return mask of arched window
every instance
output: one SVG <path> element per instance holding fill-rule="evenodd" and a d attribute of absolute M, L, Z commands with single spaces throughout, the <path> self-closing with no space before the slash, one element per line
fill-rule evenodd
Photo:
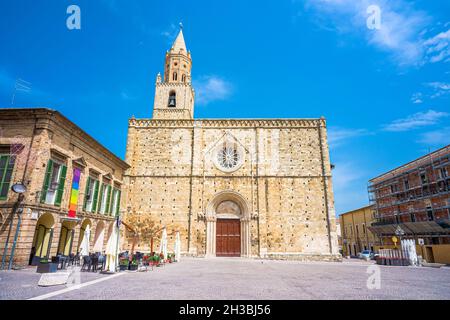
<path fill-rule="evenodd" d="M 175 91 L 171 91 L 169 94 L 168 108 L 169 107 L 176 107 L 176 93 Z"/>
<path fill-rule="evenodd" d="M 177 79 L 177 74 L 175 71 L 173 74 L 173 80 L 176 81 Z"/>
<path fill-rule="evenodd" d="M 186 82 L 186 75 L 182 75 L 182 82 Z"/>

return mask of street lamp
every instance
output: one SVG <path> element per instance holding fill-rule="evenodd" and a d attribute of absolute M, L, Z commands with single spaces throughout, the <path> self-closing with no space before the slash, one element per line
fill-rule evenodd
<path fill-rule="evenodd" d="M 18 195 L 25 193 L 27 189 L 25 185 L 19 182 L 19 183 L 14 184 L 11 188 L 13 192 L 20 194 Z"/>
<path fill-rule="evenodd" d="M 13 206 L 12 216 L 11 217 L 10 226 L 7 237 L 3 255 L 1 268 L 3 271 L 6 260 L 6 257 L 10 234 L 12 228 L 14 217 L 20 205 L 24 198 L 24 194 L 27 190 L 26 186 L 21 182 L 19 182 L 12 185 L 11 189 L 14 193 L 18 194 L 18 198 L 16 202 Z M 21 221 L 21 211 L 19 211 L 18 222 L 15 234 L 9 262 L 8 269 L 12 269 L 12 263 L 15 249 L 19 232 Z"/>

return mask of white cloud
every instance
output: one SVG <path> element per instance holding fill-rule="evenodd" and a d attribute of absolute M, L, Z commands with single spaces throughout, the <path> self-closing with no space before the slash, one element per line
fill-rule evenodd
<path fill-rule="evenodd" d="M 438 82 L 429 82 L 431 83 L 426 83 L 427 86 L 432 88 L 434 91 L 434 92 L 431 96 L 431 98 L 436 98 L 450 93 L 450 83 Z"/>
<path fill-rule="evenodd" d="M 411 98 L 411 102 L 414 104 L 419 104 L 423 103 L 423 98 L 422 100 L 423 94 L 419 92 L 418 93 L 414 93 Z"/>
<path fill-rule="evenodd" d="M 379 49 L 390 53 L 395 62 L 401 65 L 422 65 L 429 62 L 449 61 L 450 50 L 449 45 L 450 30 L 441 32 L 433 36 L 427 36 L 427 29 L 432 19 L 429 15 L 422 11 L 414 9 L 411 4 L 404 0 L 393 1 L 387 0 L 307 0 L 305 8 L 317 11 L 316 17 L 322 26 L 325 20 L 332 24 L 334 31 L 359 34 L 367 39 L 368 43 Z M 369 30 L 365 24 L 369 15 L 366 10 L 369 6 L 374 4 L 380 7 L 381 13 L 381 28 L 377 30 Z M 438 26 L 446 29 L 447 24 Z M 328 24 L 325 29 L 331 29 Z M 325 14 L 327 19 L 323 19 Z"/>
<path fill-rule="evenodd" d="M 421 135 L 417 142 L 427 145 L 431 146 L 442 145 L 446 145 L 450 143 L 450 127 L 443 127 L 443 128 L 436 130 L 431 131 L 421 134 Z"/>
<path fill-rule="evenodd" d="M 432 110 L 429 110 L 425 112 L 419 112 L 411 115 L 405 118 L 395 120 L 389 124 L 383 127 L 385 131 L 391 131 L 396 132 L 407 131 L 415 129 L 421 127 L 433 125 L 439 122 L 443 118 L 449 116 L 449 114 L 445 112 L 440 112 Z"/>
<path fill-rule="evenodd" d="M 328 140 L 331 149 L 334 149 L 348 141 L 356 137 L 367 135 L 369 134 L 369 131 L 365 129 L 353 129 L 337 127 L 329 127 L 328 132 Z"/>
<path fill-rule="evenodd" d="M 172 23 L 168 28 L 160 33 L 160 35 L 166 37 L 169 44 L 172 44 L 178 34 L 179 30 L 179 27 Z"/>
<path fill-rule="evenodd" d="M 450 61 L 450 29 L 440 33 L 430 38 L 423 43 L 426 48 L 426 54 L 429 62 L 434 63 L 442 61 L 446 62 Z"/>
<path fill-rule="evenodd" d="M 198 80 L 194 80 L 194 84 L 193 84 L 196 89 L 196 102 L 200 105 L 206 105 L 214 101 L 227 99 L 231 95 L 232 91 L 232 84 L 217 76 L 210 75 L 208 76 L 201 76 Z"/>
<path fill-rule="evenodd" d="M 130 95 L 127 91 L 124 90 L 120 92 L 120 97 L 121 95 L 122 100 L 126 100 L 127 101 L 136 99 L 136 97 Z"/>

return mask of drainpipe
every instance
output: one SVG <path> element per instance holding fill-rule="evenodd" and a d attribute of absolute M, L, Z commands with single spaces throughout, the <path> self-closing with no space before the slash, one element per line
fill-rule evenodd
<path fill-rule="evenodd" d="M 10 235 L 12 229 L 14 218 L 16 212 L 24 198 L 24 194 L 19 194 L 18 201 L 14 204 L 11 219 L 11 220 L 5 245 L 4 252 L 2 257 L 2 261 L 1 270 L 3 270 L 6 262 L 7 247 L 8 247 Z M 37 123 L 38 119 L 35 118 L 34 126 L 29 148 L 25 165 L 21 182 L 22 186 L 24 183 L 29 163 L 29 160 L 34 139 L 36 132 Z M 14 239 L 12 249 L 10 256 L 9 266 L 8 269 L 11 269 L 12 265 L 12 261 L 14 257 L 14 253 L 16 245 L 21 223 L 21 219 L 22 211 L 19 211 L 19 217 L 18 224 L 16 230 Z"/>
<path fill-rule="evenodd" d="M 17 205 L 14 210 L 12 219 L 13 219 L 16 211 L 19 211 L 18 219 L 18 223 L 16 229 L 15 235 L 12 248 L 11 251 L 8 269 L 10 270 L 12 267 L 12 262 L 14 258 L 14 254 L 20 229 L 22 218 L 23 208 L 19 208 L 21 204 L 24 199 L 24 194 L 20 193 L 18 197 Z M 25 185 L 25 179 L 27 172 L 29 164 L 29 161 L 34 140 L 36 133 L 37 122 L 38 120 L 36 117 L 35 120 L 32 136 L 30 142 L 29 148 L 26 161 L 22 178 L 21 183 L 23 185 Z"/>
<path fill-rule="evenodd" d="M 6 258 L 9 241 L 10 236 L 14 219 L 15 214 L 17 206 L 17 202 L 16 202 L 13 207 L 13 211 L 12 211 L 10 224 L 8 232 L 7 237 L 5 244 L 4 250 L 2 258 L 1 270 L 3 270 L 6 262 Z"/>
<path fill-rule="evenodd" d="M 8 271 L 12 269 L 13 260 L 16 246 L 22 219 L 23 208 L 20 208 L 21 202 L 22 202 L 24 197 L 23 194 L 19 194 L 19 199 L 18 197 L 17 205 L 13 213 L 13 218 L 17 210 L 18 212 L 18 221 L 16 230 L 13 243 L 11 250 L 10 258 L 8 267 Z"/>

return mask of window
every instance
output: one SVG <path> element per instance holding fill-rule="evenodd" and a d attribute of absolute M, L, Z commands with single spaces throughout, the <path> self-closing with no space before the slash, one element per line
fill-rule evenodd
<path fill-rule="evenodd" d="M 49 204 L 58 206 L 61 204 L 66 176 L 67 168 L 66 166 L 50 158 L 47 165 L 43 188 L 41 195 L 41 203 Z"/>
<path fill-rule="evenodd" d="M 356 235 L 359 236 L 359 226 L 357 225 L 355 226 L 356 230 Z"/>
<path fill-rule="evenodd" d="M 236 144 L 224 143 L 223 146 L 218 146 L 214 160 L 214 163 L 219 170 L 226 172 L 231 172 L 237 170 L 243 163 L 243 152 L 240 147 Z"/>
<path fill-rule="evenodd" d="M 13 169 L 14 169 L 15 157 L 8 154 L 0 154 L 0 200 L 6 200 L 10 186 Z"/>
<path fill-rule="evenodd" d="M 99 211 L 99 213 L 104 214 L 109 212 L 110 205 L 111 189 L 111 185 L 103 183 L 102 185 L 101 192 Z"/>
<path fill-rule="evenodd" d="M 175 91 L 171 91 L 169 94 L 168 108 L 169 107 L 176 107 L 176 93 Z"/>
<path fill-rule="evenodd" d="M 420 174 L 420 177 L 422 184 L 426 184 L 427 182 L 427 177 L 425 173 L 421 173 L 423 174 Z"/>
<path fill-rule="evenodd" d="M 186 75 L 182 75 L 182 82 L 186 82 Z"/>
<path fill-rule="evenodd" d="M 448 176 L 448 173 L 446 168 L 444 166 L 443 168 L 440 168 L 439 172 L 440 174 L 440 178 L 444 179 L 445 178 Z"/>
<path fill-rule="evenodd" d="M 427 213 L 428 221 L 432 221 L 434 220 L 433 211 L 431 207 L 427 207 Z"/>
<path fill-rule="evenodd" d="M 404 183 L 405 190 L 409 190 L 410 186 L 409 188 L 409 181 L 406 179 L 405 178 Z"/>
<path fill-rule="evenodd" d="M 120 201 L 121 191 L 118 189 L 114 188 L 113 192 L 113 196 L 111 212 L 113 214 L 116 216 L 119 216 L 120 205 Z"/>
<path fill-rule="evenodd" d="M 89 176 L 87 181 L 85 194 L 84 199 L 84 211 L 91 212 L 95 212 L 96 210 L 98 197 L 99 181 L 93 177 Z"/>
<path fill-rule="evenodd" d="M 366 232 L 366 228 L 364 223 L 362 225 L 363 233 L 365 236 Z"/>
<path fill-rule="evenodd" d="M 173 74 L 173 81 L 177 81 L 177 74 L 175 71 Z"/>

